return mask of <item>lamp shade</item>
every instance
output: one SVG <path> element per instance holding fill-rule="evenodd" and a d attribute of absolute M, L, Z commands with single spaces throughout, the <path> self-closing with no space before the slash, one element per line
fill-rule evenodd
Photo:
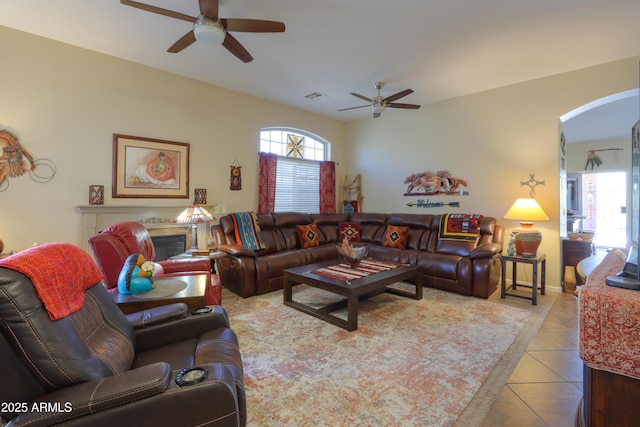
<path fill-rule="evenodd" d="M 549 218 L 534 198 L 518 198 L 504 216 L 505 219 L 527 222 L 549 221 Z"/>
<path fill-rule="evenodd" d="M 203 208 L 197 205 L 192 205 L 187 208 L 176 218 L 175 222 L 181 224 L 194 224 L 210 222 L 216 220 L 213 216 Z"/>
<path fill-rule="evenodd" d="M 176 218 L 175 222 L 179 224 L 192 224 L 192 232 L 191 247 L 186 253 L 193 253 L 193 251 L 197 249 L 197 234 L 196 232 L 197 224 L 210 222 L 216 220 L 213 216 L 203 208 L 197 205 L 192 205 L 187 208 Z"/>
<path fill-rule="evenodd" d="M 533 221 L 549 221 L 549 218 L 534 198 L 519 198 L 512 206 L 503 217 L 505 219 L 520 221 L 520 227 L 515 228 L 513 231 L 516 250 L 517 255 L 534 257 L 536 255 L 542 239 L 542 234 L 538 229 L 533 227 Z"/>

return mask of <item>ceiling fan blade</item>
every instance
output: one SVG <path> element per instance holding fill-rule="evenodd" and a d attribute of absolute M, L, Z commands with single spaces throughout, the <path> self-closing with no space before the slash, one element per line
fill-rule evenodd
<path fill-rule="evenodd" d="M 254 59 L 247 50 L 232 36 L 227 32 L 225 39 L 222 44 L 222 45 L 240 60 L 246 63 L 250 62 Z"/>
<path fill-rule="evenodd" d="M 385 100 L 388 103 L 392 102 L 408 95 L 414 92 L 412 91 L 414 90 L 408 89 L 405 90 L 385 98 Z"/>
<path fill-rule="evenodd" d="M 356 93 L 350 93 L 351 95 L 366 101 L 372 103 L 374 102 L 373 99 L 371 99 L 362 95 L 360 95 Z"/>
<path fill-rule="evenodd" d="M 422 106 L 413 104 L 397 103 L 387 103 L 386 106 L 389 107 L 395 108 L 412 109 L 418 109 Z"/>
<path fill-rule="evenodd" d="M 370 105 L 363 105 L 361 106 L 353 107 L 342 109 L 336 110 L 339 111 L 345 111 L 355 109 L 366 107 L 370 107 Z"/>
<path fill-rule="evenodd" d="M 177 53 L 186 48 L 195 42 L 196 40 L 193 30 L 191 30 L 175 42 L 166 52 L 173 53 Z"/>
<path fill-rule="evenodd" d="M 186 21 L 191 23 L 195 22 L 196 18 L 191 16 L 165 9 L 150 5 L 145 4 L 138 2 L 130 0 L 120 0 L 121 4 L 129 6 L 150 12 Z"/>
<path fill-rule="evenodd" d="M 225 28 L 229 31 L 248 32 L 259 32 L 263 33 L 276 32 L 285 32 L 285 24 L 281 22 L 251 19 L 220 19 L 220 21 Z"/>
<path fill-rule="evenodd" d="M 218 19 L 219 1 L 217 0 L 199 0 L 199 6 L 201 15 L 211 18 L 215 20 Z"/>

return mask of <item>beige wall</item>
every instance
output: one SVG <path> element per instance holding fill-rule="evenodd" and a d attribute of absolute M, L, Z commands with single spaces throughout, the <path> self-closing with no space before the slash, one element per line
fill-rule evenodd
<path fill-rule="evenodd" d="M 516 198 L 528 196 L 528 188 L 519 185 L 533 173 L 547 185 L 538 187 L 536 197 L 552 221 L 537 224 L 545 234 L 541 250 L 548 254 L 548 284 L 559 285 L 559 182 L 558 117 L 578 107 L 604 96 L 638 87 L 638 57 L 423 106 L 417 111 L 388 110 L 380 119 L 367 118 L 347 124 L 106 56 L 0 27 L 2 101 L 0 105 L 0 127 L 14 131 L 34 157 L 54 160 L 59 171 L 51 182 L 39 185 L 26 176 L 10 179 L 10 187 L 0 194 L 0 235 L 8 249 L 23 249 L 33 242 L 68 241 L 82 245 L 82 218 L 75 206 L 87 204 L 89 184 L 105 184 L 106 204 L 169 204 L 179 210 L 193 198 L 176 200 L 111 199 L 112 133 L 121 133 L 191 143 L 191 188 L 207 187 L 209 204 L 224 204 L 228 211 L 256 209 L 257 202 L 257 135 L 263 126 L 289 126 L 309 130 L 332 142 L 332 159 L 341 164 L 336 171 L 339 184 L 347 172 L 350 177 L 362 173 L 365 211 L 441 213 L 454 208 L 409 208 L 406 203 L 417 198 L 403 197 L 405 176 L 417 171 L 446 169 L 468 181 L 469 196 L 435 198 L 462 203 L 457 212 L 480 213 L 499 218 L 509 231 L 518 224 L 500 219 Z M 236 158 L 243 167 L 243 191 L 229 191 L 229 167 Z"/>
<path fill-rule="evenodd" d="M 559 185 L 559 117 L 582 105 L 605 96 L 638 87 L 638 57 L 625 60 L 427 105 L 416 111 L 387 110 L 380 119 L 364 119 L 347 125 L 348 169 L 351 174 L 361 173 L 364 192 L 364 207 L 366 211 L 441 213 L 452 211 L 463 213 L 477 213 L 497 217 L 509 232 L 519 224 L 501 219 L 516 198 L 528 196 L 529 188 L 519 184 L 534 173 L 537 180 L 545 180 L 545 185 L 536 187 L 536 198 L 552 221 L 535 224 L 545 235 L 540 251 L 547 254 L 547 283 L 552 286 L 560 286 Z M 426 170 L 438 171 L 444 169 L 468 181 L 469 196 L 429 197 L 429 201 L 460 202 L 460 208 L 425 208 L 409 207 L 405 204 L 419 198 L 402 196 L 407 187 L 403 182 L 409 174 Z"/>
<path fill-rule="evenodd" d="M 22 144 L 34 157 L 51 159 L 57 167 L 57 173 L 52 181 L 43 184 L 34 182 L 27 175 L 10 179 L 10 186 L 0 194 L 0 237 L 8 250 L 22 250 L 34 242 L 65 241 L 83 245 L 82 216 L 75 206 L 88 204 L 88 185 L 105 185 L 105 205 L 176 205 L 176 215 L 193 200 L 193 188 L 208 188 L 208 204 L 222 204 L 229 210 L 257 210 L 257 157 L 259 128 L 267 126 L 287 126 L 311 131 L 331 142 L 333 159 L 344 166 L 344 123 L 340 122 L 100 54 L 0 27 L 0 50 L 2 54 L 0 112 L 0 129 L 9 129 L 19 137 Z M 191 169 L 189 199 L 111 199 L 112 164 L 112 137 L 116 133 L 190 143 Z M 229 191 L 229 167 L 237 159 L 242 166 L 242 191 Z M 337 166 L 338 177 L 346 174 L 343 166 Z"/>

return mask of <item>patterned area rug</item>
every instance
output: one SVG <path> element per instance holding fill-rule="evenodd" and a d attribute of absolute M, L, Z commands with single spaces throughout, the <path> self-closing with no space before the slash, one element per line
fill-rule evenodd
<path fill-rule="evenodd" d="M 384 293 L 361 303 L 359 313 L 359 328 L 355 331 L 349 332 L 283 305 L 282 291 L 245 299 L 237 298 L 225 300 L 224 305 L 230 315 L 233 330 L 238 334 L 245 368 L 245 382 L 249 426 L 452 426 L 470 402 L 532 315 L 531 311 L 476 298 L 425 288 L 423 300 L 419 301 Z M 324 305 L 335 299 L 334 295 L 302 285 L 294 287 L 295 299 Z"/>

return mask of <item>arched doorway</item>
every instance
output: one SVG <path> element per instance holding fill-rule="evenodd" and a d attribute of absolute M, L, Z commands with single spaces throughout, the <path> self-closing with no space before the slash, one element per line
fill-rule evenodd
<path fill-rule="evenodd" d="M 561 162 L 561 218 L 561 236 L 566 237 L 568 232 L 586 230 L 592 230 L 596 232 L 595 242 L 598 247 L 618 247 L 625 248 L 629 245 L 628 220 L 626 211 L 629 202 L 626 189 L 630 183 L 631 157 L 631 129 L 640 116 L 639 99 L 640 89 L 633 89 L 596 100 L 575 109 L 560 117 L 561 141 L 563 158 Z"/>

